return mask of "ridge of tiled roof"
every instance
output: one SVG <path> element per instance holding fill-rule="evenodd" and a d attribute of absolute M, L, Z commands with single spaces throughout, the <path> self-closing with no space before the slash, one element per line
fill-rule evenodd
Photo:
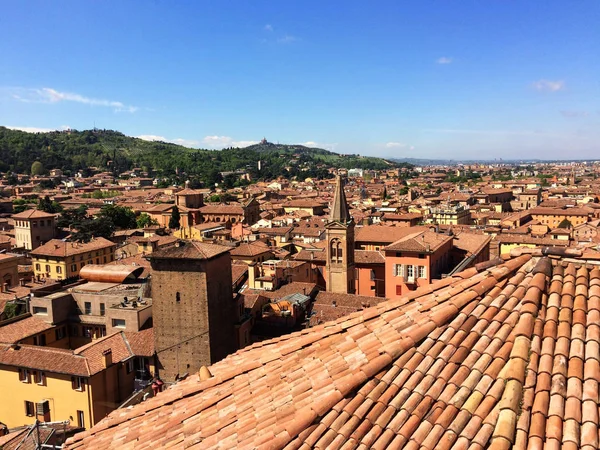
<path fill-rule="evenodd" d="M 164 246 L 148 255 L 148 259 L 179 258 L 182 259 L 209 259 L 231 250 L 230 248 L 222 245 L 212 244 L 195 241 L 186 241 L 178 240 L 172 245 Z"/>
<path fill-rule="evenodd" d="M 56 214 L 47 213 L 43 211 L 36 209 L 28 209 L 19 213 L 13 214 L 12 217 L 14 219 L 28 219 L 47 218 L 56 217 Z"/>
<path fill-rule="evenodd" d="M 402 238 L 386 247 L 385 250 L 398 251 L 427 252 L 433 252 L 447 242 L 453 240 L 452 236 L 444 235 L 429 231 L 424 231 L 422 232 L 413 234 Z"/>
<path fill-rule="evenodd" d="M 201 382 L 196 374 L 130 410 L 117 410 L 90 430 L 69 439 L 67 448 L 140 448 L 174 446 L 202 448 L 306 448 L 311 447 L 348 448 L 502 449 L 515 448 L 598 448 L 598 380 L 600 376 L 600 271 L 597 266 L 539 258 L 523 255 L 497 266 L 472 268 L 401 297 L 316 327 L 248 346 L 209 368 L 214 377 Z"/>

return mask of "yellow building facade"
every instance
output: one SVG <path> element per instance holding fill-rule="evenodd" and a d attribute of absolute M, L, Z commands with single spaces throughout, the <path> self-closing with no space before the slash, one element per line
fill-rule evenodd
<path fill-rule="evenodd" d="M 0 402 L 0 422 L 11 428 L 32 424 L 37 420 L 46 422 L 70 420 L 71 425 L 88 428 L 94 425 L 119 406 L 135 391 L 136 375 L 142 370 L 147 371 L 150 378 L 154 373 L 153 345 L 138 344 L 146 338 L 136 333 L 120 332 L 100 339 L 78 349 L 72 350 L 23 344 L 0 344 L 0 384 L 4 393 Z"/>
<path fill-rule="evenodd" d="M 43 245 L 31 252 L 32 264 L 35 278 L 39 280 L 46 279 L 61 280 L 78 276 L 81 269 L 88 264 L 106 264 L 115 261 L 115 254 L 116 244 L 104 238 L 97 238 L 87 243 L 65 242 L 61 240 L 54 239 Z"/>

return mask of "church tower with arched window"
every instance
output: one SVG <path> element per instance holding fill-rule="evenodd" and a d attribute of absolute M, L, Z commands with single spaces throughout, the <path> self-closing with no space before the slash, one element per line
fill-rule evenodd
<path fill-rule="evenodd" d="M 334 199 L 330 214 L 330 219 L 325 227 L 326 231 L 327 247 L 326 273 L 327 279 L 327 291 L 339 293 L 355 293 L 354 241 L 354 222 L 350 215 L 344 192 L 344 186 L 342 178 L 338 175 L 336 178 L 336 186 Z"/>

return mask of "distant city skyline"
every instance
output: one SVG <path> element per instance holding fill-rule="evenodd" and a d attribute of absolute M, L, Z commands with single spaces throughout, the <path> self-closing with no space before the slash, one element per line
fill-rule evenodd
<path fill-rule="evenodd" d="M 541 5 L 529 2 L 469 1 L 459 2 L 311 2 L 172 2 L 15 2 L 4 5 L 0 31 L 0 48 L 5 62 L 0 70 L 0 125 L 29 131 L 104 128 L 149 140 L 162 140 L 193 147 L 216 149 L 254 144 L 266 137 L 269 141 L 320 147 L 337 152 L 397 158 L 466 159 L 597 159 L 600 154 L 600 28 L 600 3 L 590 0 L 574 3 L 550 0 Z"/>

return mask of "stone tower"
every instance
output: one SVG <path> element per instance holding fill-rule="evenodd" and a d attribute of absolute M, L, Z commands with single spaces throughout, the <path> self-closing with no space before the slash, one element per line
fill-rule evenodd
<path fill-rule="evenodd" d="M 228 248 L 223 246 L 189 241 L 178 241 L 175 245 L 155 251 L 149 257 L 152 268 L 152 300 L 154 337 L 160 377 L 169 381 L 186 373 L 196 373 L 202 365 L 208 366 L 223 358 L 236 350 L 235 324 L 237 316 L 236 304 L 232 294 L 231 269 L 231 259 Z"/>
<path fill-rule="evenodd" d="M 336 184 L 334 200 L 330 214 L 330 219 L 325 227 L 326 231 L 327 247 L 326 258 L 327 291 L 339 293 L 355 293 L 354 241 L 354 222 L 350 215 L 344 192 L 344 182 L 339 174 L 336 178 Z"/>

